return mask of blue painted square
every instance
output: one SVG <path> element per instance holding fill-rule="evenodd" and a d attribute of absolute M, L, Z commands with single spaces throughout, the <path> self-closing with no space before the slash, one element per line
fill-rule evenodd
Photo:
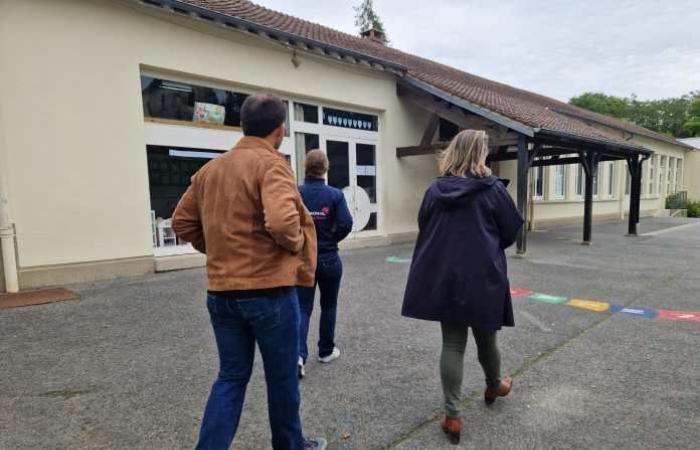
<path fill-rule="evenodd" d="M 627 306 L 623 306 L 614 304 L 610 306 L 610 311 L 614 313 L 619 313 L 632 316 L 641 317 L 649 319 L 656 317 L 657 313 L 655 309 L 643 307 Z"/>

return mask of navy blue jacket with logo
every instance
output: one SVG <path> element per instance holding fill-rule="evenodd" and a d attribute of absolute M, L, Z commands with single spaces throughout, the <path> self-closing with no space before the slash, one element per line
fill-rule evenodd
<path fill-rule="evenodd" d="M 338 251 L 338 242 L 342 241 L 352 231 L 353 221 L 342 191 L 336 188 L 326 185 L 325 180 L 320 178 L 307 177 L 299 189 L 304 203 L 313 218 L 316 229 L 318 244 L 318 253 L 320 254 Z"/>

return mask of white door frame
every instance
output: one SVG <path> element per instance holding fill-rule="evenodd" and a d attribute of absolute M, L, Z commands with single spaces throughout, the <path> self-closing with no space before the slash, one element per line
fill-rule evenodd
<path fill-rule="evenodd" d="M 379 179 L 380 170 L 378 152 L 378 136 L 364 132 L 353 130 L 348 130 L 348 133 L 341 132 L 329 134 L 321 134 L 320 139 L 321 149 L 327 153 L 327 141 L 343 142 L 348 144 L 348 153 L 349 186 L 353 187 L 357 186 L 358 167 L 357 162 L 357 144 L 365 144 L 374 146 L 375 152 L 375 202 L 371 204 L 370 213 L 376 213 L 376 229 L 372 230 L 353 232 L 351 236 L 358 237 L 365 237 L 381 235 L 382 225 L 381 202 L 382 194 Z M 352 199 L 348 205 L 351 210 L 353 209 Z"/>

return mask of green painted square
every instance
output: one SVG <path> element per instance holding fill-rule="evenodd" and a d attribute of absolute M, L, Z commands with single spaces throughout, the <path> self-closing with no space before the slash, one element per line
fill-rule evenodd
<path fill-rule="evenodd" d="M 553 304 L 559 304 L 567 302 L 567 297 L 555 296 L 539 293 L 534 293 L 528 297 L 529 299 L 542 302 Z"/>

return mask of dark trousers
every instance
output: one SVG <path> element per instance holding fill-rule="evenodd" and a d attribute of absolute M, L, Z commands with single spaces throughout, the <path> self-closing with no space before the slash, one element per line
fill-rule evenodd
<path fill-rule="evenodd" d="M 314 287 L 297 287 L 301 313 L 300 330 L 299 355 L 305 362 L 308 356 L 307 339 L 310 319 L 313 309 L 316 287 L 319 286 L 321 312 L 319 332 L 318 353 L 319 357 L 324 357 L 331 354 L 335 346 L 335 331 L 338 296 L 343 269 L 342 262 L 337 252 L 319 254 L 316 275 L 316 283 Z"/>
<path fill-rule="evenodd" d="M 211 390 L 202 421 L 199 439 L 196 449 L 220 450 L 229 448 L 235 435 L 240 418 L 247 385 L 252 373 L 256 341 L 263 360 L 267 389 L 269 421 L 272 433 L 272 446 L 275 450 L 303 449 L 303 440 L 299 413 L 300 397 L 296 364 L 298 351 L 299 309 L 296 289 L 289 288 L 281 290 L 278 296 L 243 299 L 236 299 L 226 295 L 208 294 L 207 304 L 216 340 L 220 361 L 220 370 Z"/>

